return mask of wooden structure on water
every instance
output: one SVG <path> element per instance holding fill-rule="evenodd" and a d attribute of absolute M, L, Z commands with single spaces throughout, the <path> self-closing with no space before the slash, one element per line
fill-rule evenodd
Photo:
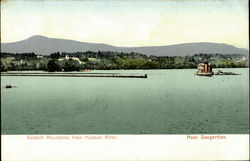
<path fill-rule="evenodd" d="M 134 74 L 128 74 L 110 73 L 33 73 L 29 72 L 25 73 L 24 72 L 16 73 L 12 72 L 8 73 L 9 72 L 5 72 L 0 74 L 2 75 L 0 76 L 22 76 L 39 77 L 104 77 L 121 78 L 147 78 L 147 74 L 142 75 Z"/>
<path fill-rule="evenodd" d="M 202 76 L 211 76 L 215 73 L 212 72 L 212 67 L 210 63 L 206 62 L 202 63 L 201 62 L 198 66 L 198 68 L 197 75 Z"/>

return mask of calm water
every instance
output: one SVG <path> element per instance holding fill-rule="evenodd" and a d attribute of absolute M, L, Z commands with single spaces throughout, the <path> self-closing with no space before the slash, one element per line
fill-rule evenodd
<path fill-rule="evenodd" d="M 248 134 L 249 102 L 249 69 L 222 69 L 222 71 L 231 71 L 242 75 L 222 76 L 204 77 L 194 76 L 195 70 L 146 70 L 102 71 L 93 71 L 96 72 L 109 72 L 130 73 L 147 74 L 149 79 L 113 78 L 74 78 L 52 77 L 1 77 L 1 86 L 10 84 L 18 87 L 10 89 L 1 88 L 2 124 L 2 133 L 5 134 L 198 134 L 203 133 L 212 134 L 217 133 Z"/>

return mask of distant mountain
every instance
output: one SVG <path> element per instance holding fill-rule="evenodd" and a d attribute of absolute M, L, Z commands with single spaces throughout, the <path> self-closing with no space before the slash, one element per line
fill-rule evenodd
<path fill-rule="evenodd" d="M 70 40 L 53 38 L 48 38 L 43 36 L 37 35 L 38 36 L 33 36 L 25 40 L 20 41 L 11 43 L 1 43 L 1 52 L 21 53 L 28 52 L 33 52 L 37 54 L 46 55 L 57 51 L 62 52 L 72 52 L 95 51 L 93 52 L 102 51 L 126 52 L 128 53 L 135 52 L 140 53 L 148 55 L 165 56 L 179 56 L 192 55 L 201 53 L 205 53 L 209 54 L 213 53 L 234 54 L 240 54 L 249 55 L 249 50 L 235 47 L 231 45 L 226 44 L 210 43 L 205 42 L 193 43 L 189 43 L 173 45 L 161 46 L 134 47 L 118 47 L 105 44 L 88 43 Z"/>

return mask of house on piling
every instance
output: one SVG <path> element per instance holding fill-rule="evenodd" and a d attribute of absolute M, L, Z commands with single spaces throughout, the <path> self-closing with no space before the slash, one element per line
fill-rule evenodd
<path fill-rule="evenodd" d="M 211 64 L 206 61 L 207 62 L 201 63 L 199 64 L 198 67 L 197 75 L 202 76 L 211 76 L 215 73 L 212 72 L 212 68 Z"/>

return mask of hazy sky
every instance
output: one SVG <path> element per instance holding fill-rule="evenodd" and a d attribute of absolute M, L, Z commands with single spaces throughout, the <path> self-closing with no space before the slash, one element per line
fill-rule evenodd
<path fill-rule="evenodd" d="M 248 0 L 151 0 L 111 0 L 107 1 L 95 0 L 60 0 L 54 1 L 9 0 L 1 3 L 1 42 L 12 42 L 22 40 L 34 35 L 41 35 L 53 38 L 60 38 L 76 40 L 85 42 L 102 43 L 119 46 L 152 46 L 165 45 L 194 42 L 211 42 L 232 44 L 238 47 L 248 48 Z"/>

